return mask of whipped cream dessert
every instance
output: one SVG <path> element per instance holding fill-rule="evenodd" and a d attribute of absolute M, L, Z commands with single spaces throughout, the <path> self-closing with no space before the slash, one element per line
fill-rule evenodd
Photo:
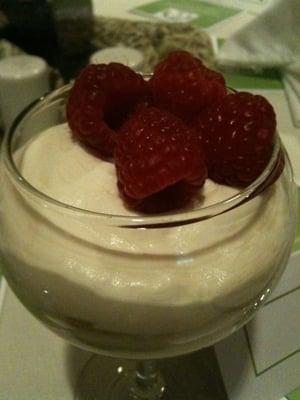
<path fill-rule="evenodd" d="M 7 172 L 3 169 L 1 206 L 2 246 L 5 262 L 9 264 L 7 278 L 24 304 L 56 331 L 80 343 L 109 350 L 116 347 L 120 353 L 127 348 L 126 340 L 132 336 L 135 341 L 135 352 L 170 355 L 182 352 L 183 347 L 188 351 L 207 345 L 224 336 L 243 320 L 280 273 L 289 252 L 290 244 L 286 238 L 290 237 L 288 204 L 284 179 L 280 179 L 260 195 L 230 211 L 200 222 L 164 228 L 136 229 L 114 225 L 114 219 L 106 216 L 78 212 L 51 203 L 24 189 L 17 188 Z M 139 216 L 135 212 L 126 208 L 117 190 L 114 164 L 95 157 L 73 139 L 67 124 L 60 124 L 40 133 L 15 153 L 15 162 L 23 177 L 37 190 L 63 203 L 98 213 L 128 216 Z M 205 207 L 224 200 L 238 193 L 237 189 L 207 180 L 194 203 L 193 208 Z M 123 335 L 123 341 L 118 340 L 119 335 Z"/>

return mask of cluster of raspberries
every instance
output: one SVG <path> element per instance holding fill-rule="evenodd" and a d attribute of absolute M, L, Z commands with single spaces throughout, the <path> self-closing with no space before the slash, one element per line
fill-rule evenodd
<path fill-rule="evenodd" d="M 115 164 L 119 190 L 127 206 L 145 212 L 165 212 L 187 205 L 199 191 L 208 177 L 218 183 L 239 187 L 246 187 L 258 177 L 266 166 L 271 157 L 276 129 L 276 118 L 273 108 L 264 97 L 244 92 L 228 92 L 222 75 L 204 66 L 200 59 L 185 51 L 176 51 L 171 53 L 154 68 L 153 75 L 148 80 L 128 67 L 118 63 L 88 65 L 77 78 L 70 92 L 66 108 L 68 123 L 74 137 L 100 157 L 111 158 Z"/>

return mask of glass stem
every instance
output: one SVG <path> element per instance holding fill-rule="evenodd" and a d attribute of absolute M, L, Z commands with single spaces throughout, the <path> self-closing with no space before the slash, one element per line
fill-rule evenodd
<path fill-rule="evenodd" d="M 130 389 L 130 398 L 134 400 L 158 400 L 162 398 L 165 388 L 163 379 L 157 367 L 157 362 L 152 360 L 141 360 L 143 361 L 138 361 L 133 384 Z"/>

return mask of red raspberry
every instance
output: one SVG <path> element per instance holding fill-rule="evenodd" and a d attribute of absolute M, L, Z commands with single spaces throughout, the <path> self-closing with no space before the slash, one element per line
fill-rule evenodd
<path fill-rule="evenodd" d="M 138 112 L 143 110 L 146 108 L 153 107 L 153 99 L 150 92 L 149 93 L 147 96 L 145 96 L 138 101 L 134 107 L 132 113 Z"/>
<path fill-rule="evenodd" d="M 155 68 L 155 73 L 158 74 L 166 72 L 173 72 L 189 70 L 194 67 L 197 68 L 203 65 L 202 61 L 198 58 L 194 57 L 191 53 L 183 50 L 176 50 L 169 53 L 166 58 L 157 64 Z"/>
<path fill-rule="evenodd" d="M 264 97 L 243 92 L 228 95 L 221 101 L 203 111 L 192 124 L 196 130 L 201 143 L 205 151 L 209 177 L 218 183 L 241 187 L 245 187 L 255 180 L 262 172 L 270 159 L 272 152 L 276 127 L 276 119 L 274 111 L 272 107 Z"/>
<path fill-rule="evenodd" d="M 190 53 L 184 52 L 170 53 L 168 57 L 156 66 L 154 73 L 150 81 L 150 85 L 153 95 L 155 105 L 185 119 L 189 119 L 195 114 L 205 107 L 224 97 L 226 93 L 225 81 L 222 75 L 205 67 L 200 60 L 194 57 Z"/>
<path fill-rule="evenodd" d="M 195 133 L 186 126 L 180 119 L 169 113 L 153 107 L 149 107 L 136 113 L 123 124 L 119 131 L 115 152 L 115 162 L 119 188 L 123 197 L 129 206 L 133 207 L 145 212 L 164 212 L 185 205 L 195 194 L 204 183 L 207 173 L 203 153 L 198 143 Z"/>
<path fill-rule="evenodd" d="M 66 109 L 68 123 L 73 133 L 74 137 L 86 145 L 94 149 L 102 156 L 112 156 L 115 143 L 116 131 L 133 108 L 138 101 L 145 96 L 149 96 L 149 88 L 147 83 L 143 80 L 142 76 L 136 73 L 128 67 L 117 63 L 112 63 L 107 65 L 103 64 L 96 65 L 92 64 L 86 67 L 76 80 L 70 92 Z"/>

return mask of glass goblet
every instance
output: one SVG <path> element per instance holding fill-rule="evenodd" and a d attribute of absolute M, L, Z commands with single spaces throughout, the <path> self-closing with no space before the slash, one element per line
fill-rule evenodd
<path fill-rule="evenodd" d="M 53 331 L 75 345 L 108 357 L 104 365 L 101 359 L 93 358 L 82 373 L 78 388 L 77 398 L 110 400 L 117 399 L 155 400 L 173 395 L 181 399 L 188 399 L 186 393 L 180 393 L 180 380 L 168 387 L 157 369 L 156 360 L 187 354 L 211 345 L 230 334 L 247 322 L 264 302 L 283 272 L 288 260 L 294 237 L 296 218 L 296 192 L 290 162 L 277 136 L 271 160 L 261 175 L 248 187 L 222 199 L 196 208 L 158 215 L 111 215 L 78 204 L 74 193 L 74 202 L 65 201 L 51 192 L 52 184 L 60 177 L 52 174 L 40 178 L 46 189 L 36 186 L 27 175 L 26 166 L 29 159 L 46 160 L 52 149 L 35 142 L 40 132 L 50 128 L 67 130 L 65 122 L 65 103 L 70 89 L 68 85 L 34 103 L 19 116 L 6 136 L 3 144 L 1 164 L 1 251 L 4 262 L 4 273 L 11 288 L 28 310 Z M 79 178 L 72 173 L 72 162 L 69 166 L 69 182 L 65 183 L 67 192 Z M 214 199 L 216 185 L 209 183 L 204 196 Z M 39 167 L 29 168 L 31 176 L 39 173 Z M 217 186 L 222 191 L 225 187 Z"/>

